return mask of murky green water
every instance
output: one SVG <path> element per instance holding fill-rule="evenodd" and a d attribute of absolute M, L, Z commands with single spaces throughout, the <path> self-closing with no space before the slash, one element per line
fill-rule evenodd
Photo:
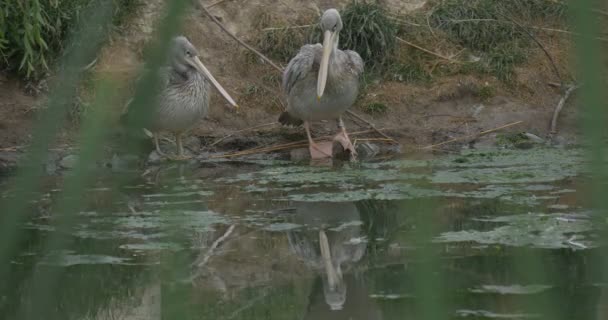
<path fill-rule="evenodd" d="M 142 178 L 137 171 L 104 171 L 87 194 L 87 206 L 66 229 L 58 230 L 50 213 L 61 190 L 60 179 L 50 179 L 49 187 L 32 206 L 35 216 L 22 226 L 21 252 L 11 262 L 10 294 L 0 297 L 0 319 L 24 318 L 32 313 L 27 306 L 35 303 L 31 293 L 37 273 L 53 270 L 58 285 L 49 289 L 51 309 L 43 319 L 420 319 L 423 292 L 430 287 L 430 305 L 446 304 L 437 314 L 448 319 L 608 319 L 608 284 L 602 282 L 604 270 L 598 267 L 602 245 L 594 234 L 607 221 L 595 219 L 582 202 L 584 173 L 581 153 L 577 150 L 544 149 L 524 151 L 478 151 L 427 160 L 400 160 L 329 167 L 302 165 L 284 162 L 209 162 L 196 167 L 175 165 L 151 169 Z M 54 237 L 68 238 L 68 249 L 47 251 L 45 247 Z M 522 257 L 533 257 L 536 263 L 526 264 Z"/>

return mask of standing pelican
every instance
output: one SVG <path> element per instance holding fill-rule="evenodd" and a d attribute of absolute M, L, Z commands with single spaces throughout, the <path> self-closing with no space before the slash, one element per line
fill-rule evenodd
<path fill-rule="evenodd" d="M 150 128 L 152 132 L 157 153 L 161 156 L 165 156 L 160 148 L 158 134 L 164 131 L 168 131 L 174 133 L 176 137 L 177 155 L 171 158 L 179 160 L 189 158 L 184 155 L 182 141 L 182 135 L 196 125 L 198 121 L 208 113 L 209 107 L 209 93 L 210 89 L 209 82 L 211 82 L 231 105 L 238 109 L 237 104 L 223 88 L 199 59 L 199 53 L 186 37 L 178 36 L 173 39 L 169 53 L 168 62 L 160 71 L 160 90 L 157 97 L 158 107 L 151 121 Z"/>
<path fill-rule="evenodd" d="M 284 124 L 299 124 L 303 121 L 309 143 L 309 150 L 313 159 L 331 157 L 331 145 L 322 147 L 313 141 L 310 131 L 310 121 L 336 120 L 341 131 L 334 139 L 342 144 L 344 148 L 350 151 L 352 157 L 356 156 L 356 152 L 348 136 L 341 116 L 355 101 L 358 94 L 359 84 L 359 76 L 363 73 L 364 64 L 359 54 L 353 51 L 338 49 L 339 33 L 343 26 L 341 18 L 337 10 L 331 9 L 324 12 L 320 22 L 324 37 L 323 44 L 304 45 L 299 52 L 289 63 L 283 75 L 283 88 L 288 100 L 287 111 L 280 116 L 279 121 Z"/>

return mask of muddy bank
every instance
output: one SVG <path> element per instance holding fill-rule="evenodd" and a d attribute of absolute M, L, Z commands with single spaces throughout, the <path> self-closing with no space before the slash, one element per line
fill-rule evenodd
<path fill-rule="evenodd" d="M 567 102 L 558 121 L 558 134 L 551 137 L 549 128 L 554 109 L 562 95 L 562 91 L 546 83 L 555 76 L 541 50 L 533 50 L 526 62 L 515 70 L 515 83 L 508 85 L 489 75 L 448 75 L 434 78 L 425 83 L 406 82 L 391 78 L 381 78 L 369 83 L 352 109 L 399 143 L 400 148 L 392 148 L 384 142 L 369 141 L 379 149 L 378 154 L 405 154 L 418 153 L 422 147 L 464 137 L 458 141 L 433 148 L 433 152 L 454 152 L 463 147 L 479 147 L 513 142 L 519 133 L 528 133 L 536 143 L 574 144 L 578 142 L 576 93 Z M 211 112 L 192 132 L 187 146 L 191 153 L 201 159 L 263 147 L 275 146 L 306 139 L 302 128 L 283 128 L 273 125 L 285 104 L 279 89 L 280 73 L 255 59 L 199 12 L 194 11 L 187 17 L 184 32 L 201 51 L 201 58 L 243 108 L 237 113 L 228 111 L 218 94 L 213 94 Z M 132 95 L 133 80 L 142 64 L 143 49 L 153 36 L 155 25 L 162 13 L 162 1 L 148 1 L 123 29 L 115 34 L 99 54 L 98 61 L 91 70 L 91 78 L 108 77 L 120 84 L 124 101 L 107 106 L 117 120 L 107 129 L 119 131 L 118 117 L 126 100 Z M 46 94 L 33 95 L 27 85 L 0 75 L 0 171 L 7 174 L 18 165 L 20 154 L 31 141 L 31 128 L 40 107 L 44 105 Z M 330 6 L 342 6 L 349 1 L 337 1 L 257 0 L 240 3 L 225 1 L 211 7 L 212 13 L 244 42 L 255 43 L 259 13 L 265 10 L 272 13 L 271 22 L 292 25 Z M 40 166 L 49 172 L 70 168 L 70 161 L 60 162 L 66 157 L 74 155 L 75 139 L 79 131 L 78 122 L 70 121 L 80 115 L 71 114 L 52 147 L 57 148 L 47 163 Z M 539 38 L 562 69 L 567 69 L 567 50 L 569 39 L 557 35 L 538 34 Z M 117 152 L 122 137 L 113 134 L 106 146 L 106 157 L 99 163 L 106 166 L 118 157 L 137 158 L 142 164 L 147 162 L 150 154 L 126 155 Z M 397 14 L 424 9 L 424 0 L 406 1 L 381 1 L 392 13 Z M 300 159 L 297 153 L 302 151 L 282 150 L 277 153 L 258 153 L 250 157 L 292 159 Z M 334 122 L 313 124 L 314 137 L 336 134 Z M 349 132 L 370 131 L 370 125 L 348 116 L 345 120 Z M 475 134 L 514 123 L 519 124 L 479 137 Z M 360 139 L 376 139 L 384 137 L 373 132 L 360 135 Z M 172 143 L 163 146 L 171 151 Z M 150 142 L 142 142 L 151 150 Z"/>

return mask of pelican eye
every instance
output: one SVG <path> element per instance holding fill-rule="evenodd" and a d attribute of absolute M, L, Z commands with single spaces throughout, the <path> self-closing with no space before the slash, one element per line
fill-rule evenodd
<path fill-rule="evenodd" d="M 337 24 L 333 26 L 332 30 L 334 33 L 337 29 Z"/>
<path fill-rule="evenodd" d="M 186 53 L 187 56 L 192 56 L 192 55 L 191 51 L 187 50 Z"/>

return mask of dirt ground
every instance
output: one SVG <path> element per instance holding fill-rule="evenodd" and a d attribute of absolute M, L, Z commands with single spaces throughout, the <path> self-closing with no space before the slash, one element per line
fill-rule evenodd
<path fill-rule="evenodd" d="M 528 132 L 543 138 L 549 136 L 549 126 L 554 109 L 561 97 L 561 92 L 547 83 L 557 81 L 541 50 L 534 50 L 527 64 L 518 68 L 516 86 L 508 87 L 490 76 L 452 76 L 434 80 L 429 84 L 420 85 L 391 81 L 383 81 L 369 86 L 352 110 L 361 115 L 401 143 L 404 151 L 462 136 L 470 135 L 518 121 L 523 122 L 507 129 L 503 132 Z M 254 130 L 237 131 L 275 122 L 285 105 L 279 89 L 280 74 L 269 66 L 248 61 L 246 51 L 195 9 L 186 20 L 184 32 L 201 52 L 201 58 L 241 106 L 239 113 L 232 112 L 216 92 L 213 96 L 211 112 L 192 133 L 203 145 L 228 134 L 234 135 L 216 146 L 235 147 L 231 142 L 240 137 L 250 138 L 263 133 L 266 142 L 284 142 L 285 138 L 300 139 L 305 137 L 302 129 L 289 129 L 271 125 Z M 115 34 L 101 52 L 94 73 L 100 77 L 108 77 L 120 82 L 125 89 L 125 101 L 141 63 L 143 46 L 153 37 L 155 23 L 160 15 L 162 0 L 148 1 L 119 35 Z M 27 93 L 23 84 L 0 74 L 0 151 L 13 151 L 27 145 L 31 137 L 31 128 L 44 95 L 33 96 Z M 290 18 L 305 12 L 317 13 L 329 6 L 342 5 L 348 1 L 252 0 L 248 1 L 228 0 L 212 7 L 211 12 L 240 38 L 248 42 L 253 37 L 254 11 L 267 9 Z M 559 118 L 559 136 L 562 141 L 574 142 L 577 135 L 575 97 L 566 104 Z M 568 47 L 568 40 L 561 35 L 547 35 L 542 38 L 544 45 L 555 57 L 559 66 L 568 66 L 563 47 Z M 391 10 L 401 11 L 418 8 L 424 1 L 413 0 L 404 2 L 386 1 Z M 63 131 L 57 141 L 62 144 L 72 144 L 78 127 L 70 124 Z M 386 112 L 377 114 L 365 114 L 365 107 L 371 103 L 380 103 L 387 106 Z M 314 125 L 315 134 L 320 135 L 337 130 L 333 122 Z M 367 126 L 347 118 L 347 126 L 351 131 L 366 130 Z M 494 93 L 492 97 L 479 97 L 478 93 L 484 86 L 491 87 Z M 117 117 L 125 104 L 117 104 L 109 107 Z M 489 134 L 490 141 L 497 134 Z M 191 143 L 190 147 L 196 150 L 197 146 Z"/>

